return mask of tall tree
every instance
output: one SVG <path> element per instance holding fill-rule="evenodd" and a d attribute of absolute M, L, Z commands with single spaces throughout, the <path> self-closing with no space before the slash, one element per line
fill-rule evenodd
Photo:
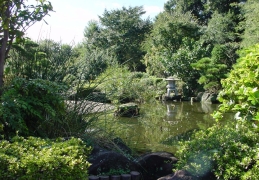
<path fill-rule="evenodd" d="M 220 62 L 226 65 L 228 70 L 232 69 L 232 65 L 236 62 L 237 56 L 236 51 L 239 47 L 240 39 L 240 32 L 238 32 L 238 23 L 234 20 L 236 15 L 235 14 L 230 12 L 226 14 L 220 14 L 216 11 L 212 16 L 212 17 L 209 21 L 207 26 L 204 26 L 204 30 L 200 40 L 203 44 L 205 46 L 209 47 L 207 56 L 212 56 L 212 52 L 214 47 L 220 45 L 218 46 L 222 46 L 223 53 L 227 56 L 224 58 L 224 62 Z"/>
<path fill-rule="evenodd" d="M 0 88 L 2 88 L 4 83 L 4 69 L 5 61 L 8 56 L 8 54 L 14 40 L 16 39 L 17 42 L 21 41 L 25 31 L 36 22 L 42 20 L 49 12 L 53 10 L 52 6 L 50 2 L 45 0 L 39 0 L 37 5 L 27 5 L 25 0 L 0 0 L 0 25 L 1 23 L 0 30 Z"/>
<path fill-rule="evenodd" d="M 103 45 L 102 39 L 103 40 L 100 36 L 101 30 L 100 24 L 96 21 L 92 21 L 94 20 L 90 21 L 89 21 L 88 25 L 85 27 L 84 32 L 85 42 L 86 48 L 90 50 L 91 49 L 98 49 L 98 47 L 103 47 L 104 43 Z"/>
<path fill-rule="evenodd" d="M 179 12 L 183 13 L 190 12 L 197 18 L 201 25 L 202 24 L 205 22 L 207 22 L 207 20 L 210 16 L 205 10 L 205 6 L 206 0 L 168 0 L 164 5 L 164 7 L 165 11 L 170 13 L 175 12 Z"/>
<path fill-rule="evenodd" d="M 97 48 L 104 50 L 109 51 L 110 55 L 115 57 L 120 64 L 125 64 L 129 66 L 131 70 L 142 70 L 141 63 L 140 61 L 145 53 L 140 46 L 145 39 L 146 35 L 150 32 L 151 28 L 151 21 L 148 19 L 144 21 L 141 17 L 145 12 L 141 6 L 140 7 L 132 7 L 113 10 L 109 11 L 105 10 L 102 16 L 99 16 L 100 21 L 100 25 L 94 22 L 90 23 L 85 30 L 85 35 L 87 39 L 86 43 L 91 45 L 92 47 Z"/>
<path fill-rule="evenodd" d="M 236 60 L 238 56 L 237 56 L 236 52 L 239 47 L 239 40 L 240 42 L 239 33 L 237 30 L 238 24 L 235 19 L 236 19 L 236 15 L 232 12 L 224 13 L 219 13 L 216 10 L 212 15 L 211 19 L 209 19 L 207 26 L 204 26 L 204 30 L 200 40 L 205 48 L 207 46 L 207 54 L 205 55 L 199 60 L 195 63 L 191 64 L 193 68 L 199 71 L 200 75 L 198 82 L 203 85 L 203 89 L 216 93 L 222 88 L 220 83 L 221 79 L 226 78 L 226 74 L 232 69 L 233 64 L 235 64 Z"/>
<path fill-rule="evenodd" d="M 177 12 L 162 12 L 157 18 L 154 24 L 154 27 L 147 41 L 146 48 L 147 46 L 147 53 L 144 59 L 145 64 L 149 73 L 154 73 L 154 75 L 178 75 L 178 77 L 182 78 L 189 88 L 194 89 L 197 87 L 197 83 L 195 83 L 195 79 L 197 79 L 197 71 L 193 70 L 190 63 L 196 62 L 203 52 L 199 43 L 200 33 L 200 27 L 197 22 L 196 18 L 189 12 L 185 13 Z M 163 74 L 164 71 L 167 74 Z"/>
<path fill-rule="evenodd" d="M 248 0 L 247 3 L 245 3 L 242 9 L 243 11 L 245 20 L 241 23 L 241 28 L 244 29 L 244 33 L 242 36 L 241 48 L 242 47 L 248 47 L 253 45 L 257 43 L 259 43 L 259 1 L 257 0 Z"/>
<path fill-rule="evenodd" d="M 170 12 L 175 12 L 175 11 L 183 13 L 190 12 L 198 19 L 200 24 L 203 25 L 208 23 L 208 21 L 211 17 L 216 11 L 221 14 L 222 13 L 227 13 L 230 11 L 235 14 L 239 14 L 240 12 L 240 7 L 239 5 L 247 1 L 245 0 L 170 0 L 165 3 L 164 7 L 165 11 Z"/>

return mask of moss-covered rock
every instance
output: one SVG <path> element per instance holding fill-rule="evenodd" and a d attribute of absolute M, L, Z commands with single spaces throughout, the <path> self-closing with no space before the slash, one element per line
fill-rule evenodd
<path fill-rule="evenodd" d="M 116 112 L 115 110 L 115 115 L 118 116 L 129 117 L 138 116 L 139 114 L 139 108 L 137 104 L 133 103 L 125 103 L 127 104 L 123 104 L 118 106 Z"/>

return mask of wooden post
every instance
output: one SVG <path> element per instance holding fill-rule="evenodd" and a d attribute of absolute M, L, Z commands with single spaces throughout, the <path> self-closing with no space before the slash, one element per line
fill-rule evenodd
<path fill-rule="evenodd" d="M 140 180 L 140 173 L 136 171 L 132 171 L 131 173 L 130 171 L 131 176 L 131 180 Z"/>
<path fill-rule="evenodd" d="M 111 178 L 111 180 L 121 180 L 121 176 L 119 175 L 112 175 Z"/>
<path fill-rule="evenodd" d="M 99 180 L 99 177 L 97 176 L 89 176 L 89 180 Z"/>
<path fill-rule="evenodd" d="M 122 174 L 121 176 L 122 180 L 131 180 L 131 175 L 129 174 Z"/>
<path fill-rule="evenodd" d="M 100 180 L 109 180 L 109 176 L 99 176 Z"/>

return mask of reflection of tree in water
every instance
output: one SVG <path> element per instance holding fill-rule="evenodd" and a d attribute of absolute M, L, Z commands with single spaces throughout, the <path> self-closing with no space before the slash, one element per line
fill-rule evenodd
<path fill-rule="evenodd" d="M 152 146 L 153 149 L 155 145 L 159 146 L 164 145 L 164 146 L 173 145 L 173 142 L 179 141 L 181 139 L 190 137 L 191 132 L 196 129 L 207 128 L 213 124 L 212 118 L 209 114 L 213 112 L 215 106 L 210 107 L 210 105 L 203 110 L 204 106 L 201 105 L 201 103 L 195 103 L 192 105 L 188 102 L 164 102 L 164 103 L 153 105 L 148 106 L 144 108 L 144 116 L 138 119 L 141 123 L 145 132 L 145 137 Z"/>
<path fill-rule="evenodd" d="M 138 119 L 141 124 L 143 128 L 144 133 L 144 137 L 147 142 L 147 145 L 151 151 L 155 151 L 160 148 L 161 148 L 159 142 L 170 135 L 170 128 L 165 129 L 164 127 L 167 126 L 167 122 L 162 121 L 165 115 L 166 109 L 166 108 L 163 104 L 156 102 L 158 103 L 152 104 L 144 105 L 140 108 L 144 111 L 140 111 L 143 112 L 140 118 Z"/>
<path fill-rule="evenodd" d="M 179 113 L 176 117 L 180 117 L 181 118 L 176 119 L 178 123 L 177 132 L 173 133 L 165 139 L 162 143 L 169 145 L 177 145 L 177 143 L 181 140 L 189 140 L 191 134 L 197 130 L 202 129 L 206 129 L 214 124 L 215 121 L 213 119 L 211 115 L 212 112 L 217 109 L 217 105 L 208 104 L 196 103 L 189 103 L 185 102 L 181 104 L 181 108 L 176 112 Z"/>
<path fill-rule="evenodd" d="M 176 134 L 172 134 L 162 142 L 168 145 L 177 145 L 178 142 L 181 141 L 189 140 L 192 134 L 198 130 L 202 129 L 206 129 L 212 126 L 215 122 L 211 114 L 216 110 L 217 110 L 218 106 L 217 104 L 195 103 L 184 103 L 184 105 L 181 117 L 182 117 L 182 126 L 186 126 L 185 131 L 179 131 L 179 133 L 175 135 Z M 233 114 L 225 114 L 224 117 L 228 119 L 232 119 L 234 118 Z"/>
<path fill-rule="evenodd" d="M 132 148 L 138 151 L 144 152 L 149 151 L 169 151 L 173 152 L 176 150 L 178 141 L 181 140 L 188 140 L 192 132 L 199 129 L 205 129 L 211 126 L 214 122 L 214 121 L 210 114 L 215 110 L 216 110 L 218 105 L 210 104 L 204 105 L 200 103 L 180 102 L 151 102 L 153 103 L 142 104 L 140 108 L 140 117 L 136 118 L 119 118 L 115 120 L 109 122 L 111 129 L 120 137 Z"/>

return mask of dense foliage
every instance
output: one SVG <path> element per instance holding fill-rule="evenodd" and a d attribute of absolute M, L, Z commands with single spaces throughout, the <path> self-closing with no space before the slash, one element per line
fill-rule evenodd
<path fill-rule="evenodd" d="M 198 83 L 204 85 L 203 88 L 211 92 L 216 93 L 220 90 L 221 90 L 221 82 L 220 84 L 221 79 L 226 78 L 227 72 L 228 72 L 227 65 L 221 62 L 225 59 L 226 59 L 225 54 L 225 50 L 229 47 L 217 45 L 213 48 L 212 53 L 212 57 L 210 58 L 206 57 L 201 59 L 197 62 L 196 63 L 192 63 L 191 65 L 194 69 L 199 70 L 201 76 L 198 80 Z"/>
<path fill-rule="evenodd" d="M 242 39 L 241 46 L 244 47 L 248 47 L 257 43 L 259 43 L 258 33 L 259 29 L 258 23 L 259 15 L 259 4 L 257 0 L 248 0 L 243 6 L 242 10 L 244 15 L 244 20 L 241 24 L 241 26 L 244 32 L 242 35 Z"/>
<path fill-rule="evenodd" d="M 104 71 L 107 66 L 113 62 L 112 58 L 105 53 L 95 51 L 89 52 L 84 46 L 80 45 L 73 48 L 69 45 L 63 44 L 49 40 L 40 41 L 38 44 L 28 39 L 19 44 L 15 43 L 6 62 L 5 77 L 6 86 L 3 91 L 2 99 L 2 103 L 0 107 L 1 115 L 1 126 L 4 126 L 4 138 L 9 139 L 17 130 L 22 135 L 26 136 L 31 135 L 36 136 L 53 138 L 61 136 L 81 136 L 86 129 L 96 117 L 81 116 L 88 111 L 94 107 L 87 107 L 83 101 L 78 101 L 80 96 L 80 100 L 98 100 L 92 94 L 99 82 L 92 82 L 100 73 Z"/>
<path fill-rule="evenodd" d="M 145 46 L 147 51 L 144 60 L 147 72 L 157 76 L 178 75 L 186 84 L 186 86 L 193 90 L 193 94 L 185 94 L 191 96 L 204 89 L 209 91 L 216 92 L 221 89 L 220 80 L 230 71 L 238 56 L 235 52 L 240 48 L 241 38 L 244 31 L 249 29 L 254 30 L 258 26 L 253 24 L 253 27 L 245 26 L 244 21 L 247 24 L 252 21 L 248 19 L 253 15 L 254 20 L 257 16 L 252 13 L 247 13 L 250 8 L 256 13 L 252 6 L 244 5 L 245 1 L 234 0 L 228 1 L 217 1 L 187 0 L 189 1 L 181 0 L 177 1 L 171 0 L 165 3 L 165 11 L 160 13 L 156 18 L 150 36 L 148 36 Z M 258 42 L 257 37 L 253 42 Z M 248 3 L 252 4 L 253 0 Z"/>
<path fill-rule="evenodd" d="M 116 59 L 119 64 L 127 64 L 131 70 L 143 70 L 143 66 L 140 61 L 143 57 L 145 53 L 141 47 L 142 42 L 144 41 L 146 36 L 149 32 L 151 28 L 151 24 L 150 20 L 142 20 L 141 17 L 145 12 L 142 7 L 128 7 L 130 8 L 123 7 L 122 9 L 112 10 L 111 11 L 105 10 L 102 16 L 99 16 L 100 24 L 94 21 L 91 21 L 85 30 L 86 44 L 90 50 L 97 49 L 104 51 L 108 51 L 110 55 Z"/>
<path fill-rule="evenodd" d="M 196 176 L 202 176 L 207 173 L 210 172 L 214 173 L 219 179 L 258 179 L 259 175 L 257 170 L 259 165 L 258 152 L 259 135 L 258 132 L 258 123 L 259 93 L 258 89 L 259 71 L 258 56 L 259 58 L 259 46 L 258 44 L 246 49 L 240 51 L 240 57 L 228 77 L 222 81 L 223 90 L 219 93 L 219 99 L 222 103 L 218 111 L 214 113 L 214 118 L 218 119 L 222 119 L 224 112 L 236 112 L 236 121 L 226 125 L 217 124 L 205 131 L 200 131 L 194 134 L 191 141 L 183 142 L 181 148 L 178 152 L 180 159 L 180 163 L 178 164 L 178 168 L 183 168 L 189 171 Z"/>
<path fill-rule="evenodd" d="M 116 66 L 109 68 L 103 73 L 99 77 L 100 83 L 99 87 L 103 93 L 107 94 L 107 97 L 115 104 L 119 103 L 132 102 L 136 101 L 141 102 L 147 101 L 151 98 L 154 98 L 158 92 L 165 90 L 166 83 L 163 79 L 150 76 L 148 74 L 139 72 L 131 72 L 125 67 Z"/>
<path fill-rule="evenodd" d="M 250 179 L 258 179 L 259 175 L 258 171 L 259 165 L 258 155 L 259 151 L 258 149 L 259 135 L 255 132 L 251 126 L 245 123 L 239 122 L 237 127 L 233 125 L 219 126 L 216 125 L 206 130 L 197 132 L 192 136 L 192 140 L 182 143 L 181 149 L 178 152 L 178 156 L 180 161 L 178 163 L 178 168 L 187 170 L 193 175 L 198 177 L 202 177 L 208 173 L 213 172 L 218 179 L 243 179 L 241 180 Z"/>
<path fill-rule="evenodd" d="M 65 89 L 64 87 L 59 85 L 54 82 L 51 82 L 47 80 L 37 79 L 27 80 L 23 78 L 14 78 L 10 85 L 6 87 L 1 97 L 0 114 L 1 118 L 1 122 L 4 126 L 5 138 L 7 138 L 12 134 L 18 132 L 22 135 L 29 136 L 27 135 L 41 136 L 45 137 L 47 134 L 48 128 L 44 129 L 44 124 L 49 124 L 56 125 L 60 123 L 61 117 L 65 112 L 65 105 L 61 94 Z"/>
<path fill-rule="evenodd" d="M 237 62 L 234 66 L 227 79 L 222 80 L 222 85 L 224 89 L 219 93 L 219 100 L 223 103 L 220 107 L 220 112 L 225 112 L 232 111 L 237 112 L 236 118 L 243 118 L 247 120 L 259 120 L 259 114 L 258 110 L 259 106 L 259 88 L 258 90 L 259 82 L 259 43 L 249 48 L 245 49 L 239 52 L 240 56 Z M 214 117 L 218 117 L 221 114 L 217 113 Z"/>
<path fill-rule="evenodd" d="M 201 48 L 201 44 L 197 41 L 200 35 L 199 30 L 200 27 L 194 17 L 189 13 L 184 14 L 176 12 L 172 14 L 166 12 L 159 14 L 154 24 L 154 27 L 151 34 L 146 43 L 147 50 L 147 54 L 145 55 L 144 62 L 147 68 L 147 72 L 153 75 L 163 77 L 167 75 L 176 75 L 188 84 L 189 88 L 196 89 L 197 85 L 196 79 L 198 78 L 198 72 L 192 69 L 191 63 L 196 62 L 198 57 L 200 57 L 204 50 Z"/>
<path fill-rule="evenodd" d="M 0 164 L 1 162 L 0 173 L 1 179 L 25 179 L 29 180 L 38 179 L 68 179 L 88 179 L 88 169 L 90 165 L 86 160 L 90 152 L 90 148 L 86 147 L 82 140 L 74 138 L 67 140 L 58 139 L 54 141 L 48 140 L 44 140 L 39 138 L 31 137 L 27 139 L 20 137 L 14 137 L 12 141 L 13 142 L 3 141 L 0 142 Z"/>
<path fill-rule="evenodd" d="M 37 43 L 29 39 L 25 39 L 23 43 L 14 43 L 12 48 L 9 54 L 10 57 L 6 60 L 5 77 L 10 78 L 19 76 L 28 79 L 36 79 L 38 78 L 51 81 L 59 82 L 63 82 L 65 77 L 71 72 L 71 67 L 73 66 L 75 59 L 80 55 L 69 45 L 63 44 L 49 40 L 43 40 Z"/>
<path fill-rule="evenodd" d="M 195 133 L 192 140 L 184 143 L 178 153 L 180 159 L 178 168 L 185 168 L 196 176 L 201 176 L 207 172 L 212 172 L 220 179 L 248 179 L 252 176 L 258 179 L 258 129 L 256 121 L 259 120 L 258 60 L 259 54 L 259 44 L 258 0 L 217 0 L 213 1 L 195 0 L 170 0 L 165 3 L 164 10 L 155 18 L 153 22 L 149 19 L 144 20 L 141 15 L 145 14 L 143 7 L 132 7 L 106 11 L 99 17 L 99 21 L 92 21 L 85 27 L 83 43 L 74 47 L 49 40 L 44 40 L 37 42 L 23 38 L 24 32 L 34 23 L 41 20 L 53 10 L 50 2 L 44 0 L 38 1 L 37 5 L 27 5 L 27 1 L 19 0 L 1 0 L 0 5 L 0 93 L 1 97 L 0 112 L 0 128 L 1 138 L 9 140 L 17 133 L 25 137 L 34 136 L 52 138 L 61 137 L 86 137 L 98 131 L 98 125 L 92 126 L 99 116 L 92 112 L 96 105 L 86 104 L 90 101 L 98 101 L 97 96 L 101 97 L 102 102 L 108 98 L 112 103 L 117 104 L 133 101 L 143 102 L 153 98 L 157 93 L 161 94 L 165 93 L 166 85 L 162 78 L 175 75 L 183 81 L 187 90 L 185 96 L 194 96 L 200 91 L 220 92 L 219 99 L 222 103 L 219 111 L 214 113 L 215 119 L 221 119 L 223 113 L 228 111 L 235 112 L 237 121 L 227 126 L 218 124 L 207 130 Z M 60 179 L 61 171 L 69 180 L 76 176 L 81 179 L 87 178 L 87 169 L 89 165 L 85 160 L 89 150 L 84 149 L 80 140 L 61 141 L 55 142 L 33 138 L 16 138 L 14 142 L 1 141 L 0 160 L 3 165 L 0 169 L 1 177 L 14 179 L 20 176 L 25 179 Z M 250 47 L 240 51 L 240 47 Z"/>
<path fill-rule="evenodd" d="M 4 87 L 3 86 L 4 71 L 5 61 L 11 48 L 12 44 L 14 40 L 18 43 L 22 41 L 26 30 L 37 21 L 41 21 L 45 16 L 49 14 L 50 11 L 53 11 L 53 8 L 50 2 L 44 0 L 38 1 L 37 5 L 29 5 L 23 0 L 1 0 L 0 5 L 0 25 L 1 23 L 0 30 L 0 88 Z"/>

